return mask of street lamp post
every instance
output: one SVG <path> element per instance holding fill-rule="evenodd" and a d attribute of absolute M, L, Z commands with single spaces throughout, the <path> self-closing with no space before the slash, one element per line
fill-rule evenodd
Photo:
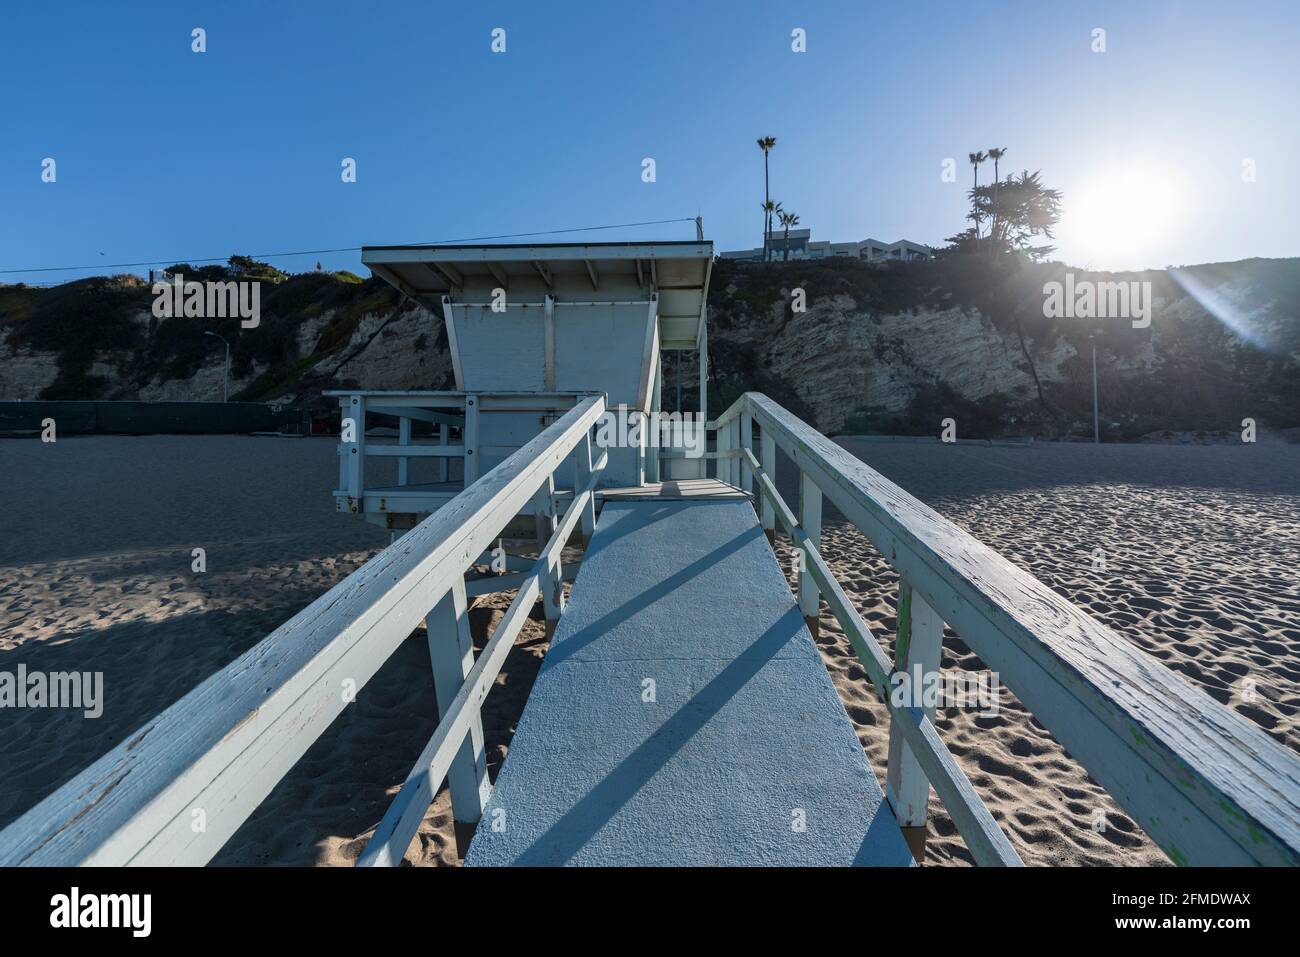
<path fill-rule="evenodd" d="M 1094 429 L 1094 444 L 1099 444 L 1099 422 L 1098 399 L 1097 354 L 1095 333 L 1089 333 L 1089 339 L 1092 349 L 1093 407 Z"/>
<path fill-rule="evenodd" d="M 203 335 L 216 337 L 223 342 L 226 348 L 224 374 L 223 379 L 223 403 L 229 402 L 229 394 L 228 389 L 229 383 L 230 361 L 230 346 L 228 341 L 223 337 L 211 331 L 205 331 Z"/>

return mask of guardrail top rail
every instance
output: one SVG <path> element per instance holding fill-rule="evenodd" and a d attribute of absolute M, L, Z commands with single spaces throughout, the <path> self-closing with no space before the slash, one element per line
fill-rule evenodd
<path fill-rule="evenodd" d="M 584 399 L 506 460 L 237 659 L 177 701 L 0 833 L 0 865 L 139 864 L 202 864 L 210 859 L 350 701 L 345 682 L 361 688 L 424 618 L 454 588 L 510 519 L 530 503 L 580 442 L 587 441 L 606 404 L 602 396 Z M 455 720 L 461 722 L 470 696 L 466 685 Z M 538 574 L 533 574 L 528 593 L 538 595 Z M 195 812 L 201 812 L 206 826 L 194 828 Z M 557 546 L 548 552 L 548 562 L 556 562 Z"/>
<path fill-rule="evenodd" d="M 1047 728 L 1177 864 L 1297 864 L 1300 860 L 1300 759 L 1288 749 L 921 502 L 764 395 L 748 392 L 717 420 L 720 449 L 733 449 L 731 468 L 743 461 L 745 483 L 760 463 L 746 455 L 753 439 L 740 424 L 753 420 L 761 429 L 765 453 L 769 441 L 780 447 L 801 471 L 875 546 L 923 601 L 947 622 Z"/>

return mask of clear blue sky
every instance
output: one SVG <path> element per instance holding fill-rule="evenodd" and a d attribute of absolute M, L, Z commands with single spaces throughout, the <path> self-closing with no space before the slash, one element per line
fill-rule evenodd
<path fill-rule="evenodd" d="M 0 150 L 0 269 L 125 262 L 408 242 L 703 215 L 707 236 L 725 250 L 760 242 L 762 165 L 757 136 L 775 135 L 771 189 L 820 239 L 901 238 L 937 244 L 962 226 L 971 150 L 1005 145 L 1003 172 L 1029 167 L 1066 193 L 1060 256 L 1075 264 L 1120 268 L 1300 254 L 1297 95 L 1300 90 L 1300 6 L 1293 2 L 916 2 L 390 3 L 8 3 L 0 16 L 0 82 L 5 92 Z M 359 267 L 356 252 L 276 261 L 291 270 Z M 683 224 L 589 238 L 691 238 L 693 229 Z M 53 281 L 87 273 L 0 274 L 0 281 Z M 357 159 L 358 183 L 340 182 L 341 158 Z M 207 53 L 191 53 L 190 30 L 207 29 Z M 489 51 L 493 27 L 507 30 L 507 53 Z M 43 158 L 57 160 L 57 183 L 41 183 Z M 790 32 L 806 29 L 808 52 L 792 53 Z M 658 182 L 642 183 L 641 160 L 655 158 Z M 956 184 L 940 179 L 945 157 L 958 160 Z M 1094 27 L 1106 29 L 1106 53 L 1090 50 Z M 1242 183 L 1242 160 L 1255 161 L 1256 182 Z"/>

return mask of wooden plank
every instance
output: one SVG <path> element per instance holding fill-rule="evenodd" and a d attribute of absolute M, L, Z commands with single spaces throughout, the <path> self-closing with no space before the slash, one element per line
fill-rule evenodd
<path fill-rule="evenodd" d="M 451 705 L 474 666 L 474 655 L 468 616 L 468 599 L 464 580 L 453 581 L 451 588 L 425 617 L 439 719 L 445 719 Z M 454 820 L 471 824 L 479 820 L 491 793 L 486 766 L 482 721 L 479 709 L 474 708 L 463 741 L 451 762 L 448 775 Z"/>
<path fill-rule="evenodd" d="M 762 427 L 771 428 L 779 446 L 812 476 L 839 510 L 855 524 L 1016 694 L 1032 712 L 1177 864 L 1300 864 L 1300 760 L 1275 741 L 919 501 L 763 395 L 751 393 L 744 398 Z"/>
<path fill-rule="evenodd" d="M 731 485 L 730 470 L 732 466 L 730 442 L 730 427 L 722 426 L 716 430 L 716 451 L 715 455 L 717 480 L 725 484 Z"/>
<path fill-rule="evenodd" d="M 443 296 L 441 300 L 443 308 L 443 314 L 444 322 L 448 336 L 449 350 L 452 359 L 454 380 L 458 391 L 466 388 L 456 332 L 453 304 L 450 296 Z"/>
<path fill-rule="evenodd" d="M 775 480 L 776 459 L 775 454 L 775 442 L 767 430 L 763 430 L 761 437 L 761 469 Z M 773 504 L 767 495 L 761 497 L 761 520 L 763 528 L 768 532 L 770 537 L 775 528 L 775 516 Z"/>
<path fill-rule="evenodd" d="M 463 457 L 466 451 L 465 446 L 455 445 L 408 445 L 376 444 L 372 442 L 367 445 L 365 454 L 370 456 L 408 458 L 418 458 L 422 457 L 433 458 Z"/>
<path fill-rule="evenodd" d="M 348 479 L 351 459 L 350 452 L 347 445 L 340 443 L 337 449 L 338 461 L 338 480 L 336 497 L 341 493 L 347 496 L 349 483 Z M 343 395 L 339 397 L 340 413 L 340 421 L 348 417 L 351 404 L 351 395 Z M 343 507 L 342 503 L 339 503 L 339 509 Z"/>
<path fill-rule="evenodd" d="M 537 573 L 532 573 L 515 597 L 458 693 L 448 707 L 448 718 L 441 721 L 358 860 L 357 867 L 394 866 L 400 863 L 448 770 L 474 715 L 478 714 L 477 702 L 481 701 L 495 680 L 539 593 Z"/>
<path fill-rule="evenodd" d="M 553 294 L 545 295 L 543 312 L 544 320 L 544 378 L 545 386 L 548 391 L 554 391 L 556 387 L 556 356 L 555 317 L 554 313 L 555 301 Z"/>
<path fill-rule="evenodd" d="M 909 707 L 916 707 L 923 690 L 911 683 L 918 667 L 922 676 L 940 672 L 943 622 L 904 578 L 899 584 L 897 648 L 895 670 L 905 676 L 911 690 Z M 903 729 L 898 723 L 891 723 L 887 769 L 886 794 L 901 827 L 922 828 L 926 826 L 930 785 L 912 749 L 907 743 Z M 932 722 L 935 715 L 935 706 L 921 707 L 925 717 Z"/>
<path fill-rule="evenodd" d="M 402 416 L 399 421 L 399 437 L 398 441 L 400 446 L 409 446 L 411 439 L 411 421 L 410 417 Z M 409 468 L 409 460 L 408 456 L 401 456 L 398 461 L 397 485 L 404 486 L 408 484 Z"/>
<path fill-rule="evenodd" d="M 464 416 L 438 412 L 409 405 L 393 404 L 385 404 L 381 402 L 369 402 L 367 408 L 372 412 L 400 417 L 404 416 L 414 420 L 443 425 L 463 426 Z"/>
<path fill-rule="evenodd" d="M 405 486 L 393 486 L 371 487 L 366 490 L 367 498 L 384 497 L 398 499 L 423 496 L 432 493 L 449 495 L 453 497 L 462 490 L 460 483 L 435 483 L 426 483 L 409 484 Z"/>
<path fill-rule="evenodd" d="M 480 396 L 466 396 L 466 420 L 462 435 L 465 452 L 463 473 L 464 483 L 467 488 L 477 480 L 480 474 L 482 456 L 480 446 Z"/>
<path fill-rule="evenodd" d="M 543 602 L 543 612 L 547 638 L 551 635 L 563 609 L 562 569 L 558 550 L 553 554 L 545 557 L 538 574 L 538 583 Z M 555 484 L 553 474 L 541 485 L 534 502 L 534 514 L 539 555 L 544 555 L 547 543 L 555 533 L 559 525 L 554 499 Z"/>
<path fill-rule="evenodd" d="M 698 399 L 699 407 L 698 416 L 701 423 L 707 424 L 708 418 L 708 397 L 707 392 L 708 370 L 707 304 L 707 296 L 702 305 L 699 344 L 699 381 L 698 385 L 699 393 Z"/>
<path fill-rule="evenodd" d="M 811 475 L 800 471 L 800 526 L 815 549 L 820 550 L 822 511 L 822 492 Z M 813 635 L 817 636 L 817 625 L 820 607 L 818 586 L 807 568 L 806 554 L 798 576 L 798 598 L 801 611 Z"/>
<path fill-rule="evenodd" d="M 237 659 L 153 719 L 0 833 L 0 864 L 203 864 L 218 850 L 351 699 L 422 619 L 432 605 L 492 542 L 603 413 L 603 397 L 586 399 L 540 433 L 535 439 Z M 194 810 L 205 811 L 206 829 L 194 831 Z"/>
<path fill-rule="evenodd" d="M 642 353 L 640 376 L 636 394 L 636 408 L 647 413 L 650 408 L 651 392 L 654 375 L 654 365 L 658 352 L 658 293 L 652 293 L 649 300 Z"/>
<path fill-rule="evenodd" d="M 598 495 L 605 501 L 627 500 L 688 499 L 742 499 L 750 497 L 741 490 L 714 479 L 682 479 L 631 487 L 601 489 Z"/>
<path fill-rule="evenodd" d="M 579 520 L 582 508 L 570 508 L 540 551 L 537 561 L 444 717 L 381 821 L 358 861 L 358 866 L 396 866 L 403 857 L 452 762 L 456 744 L 479 712 L 479 705 L 494 681 L 535 599 L 542 593 L 547 568 L 557 568 L 560 553 Z M 592 494 L 608 456 L 602 456 L 602 462 L 575 499 L 576 504 Z"/>
<path fill-rule="evenodd" d="M 921 710 L 895 707 L 890 697 L 890 667 L 878 640 L 856 610 L 820 553 L 799 525 L 795 515 L 779 494 L 771 477 L 755 462 L 756 480 L 765 499 L 772 503 L 776 515 L 796 546 L 805 552 L 812 575 L 891 716 L 891 734 L 895 726 L 900 728 L 926 776 L 930 780 L 976 862 L 982 866 L 1021 866 L 1022 862 Z"/>
<path fill-rule="evenodd" d="M 919 708 L 894 710 L 891 728 L 899 727 L 922 770 L 934 787 L 976 863 L 981 866 L 1023 866 L 1023 863 L 943 743 L 933 725 Z"/>
<path fill-rule="evenodd" d="M 482 577 L 465 579 L 466 595 L 471 598 L 489 594 L 494 594 L 514 590 L 522 586 L 533 572 L 529 570 L 498 575 L 487 575 Z M 563 582 L 573 582 L 576 578 L 581 562 L 563 564 L 561 575 Z M 530 568 L 536 562 L 530 562 Z"/>
<path fill-rule="evenodd" d="M 579 442 L 574 451 L 575 468 L 574 489 L 580 489 L 586 486 L 590 479 L 593 470 L 591 457 L 592 445 L 591 435 L 587 436 Z M 596 520 L 595 509 L 595 496 L 591 495 L 584 504 L 581 516 L 581 538 L 584 548 L 588 545 L 594 532 Z"/>
<path fill-rule="evenodd" d="M 349 398 L 348 415 L 354 423 L 354 442 L 342 444 L 347 450 L 347 483 L 345 487 L 349 496 L 359 505 L 364 489 L 365 433 L 365 420 L 366 400 L 364 396 L 354 395 Z"/>
<path fill-rule="evenodd" d="M 753 423 L 752 418 L 748 412 L 742 412 L 739 422 L 739 436 L 738 447 L 745 449 L 752 449 L 753 439 Z M 739 485 L 746 493 L 753 495 L 753 482 L 751 466 L 746 456 L 740 460 L 741 473 Z"/>

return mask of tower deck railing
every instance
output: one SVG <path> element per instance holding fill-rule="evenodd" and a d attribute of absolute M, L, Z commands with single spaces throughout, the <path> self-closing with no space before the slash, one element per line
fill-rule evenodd
<path fill-rule="evenodd" d="M 945 621 L 1175 863 L 1209 865 L 1295 865 L 1300 859 L 1300 760 L 1292 752 L 887 479 L 764 395 L 747 392 L 716 420 L 718 477 L 759 495 L 763 527 L 773 532 L 778 521 L 802 556 L 797 588 L 803 615 L 814 622 L 824 598 L 889 709 L 891 720 L 886 794 L 902 827 L 924 826 L 929 789 L 932 784 L 978 864 L 1015 864 L 1015 853 L 934 730 L 934 707 L 913 706 L 916 698 L 903 695 L 901 706 L 890 695 L 920 666 L 922 674 L 937 673 Z M 896 661 L 887 661 L 880 636 L 860 617 L 821 553 L 822 498 L 830 501 L 900 575 Z M 799 471 L 798 513 L 783 501 L 774 480 L 778 447 Z"/>
<path fill-rule="evenodd" d="M 420 517 L 441 508 L 490 469 L 484 462 L 498 462 L 519 449 L 522 438 L 507 447 L 483 440 L 483 424 L 498 416 L 524 413 L 536 415 L 537 431 L 591 393 L 561 392 L 475 392 L 428 390 L 350 390 L 326 390 L 322 395 L 340 401 L 340 435 L 337 485 L 333 492 L 337 511 L 361 515 L 375 524 L 399 531 L 413 527 Z M 396 422 L 396 435 L 384 440 L 366 428 L 382 415 Z M 395 469 L 367 469 L 386 460 L 395 462 Z M 430 433 L 428 441 L 416 437 L 417 427 Z M 433 462 L 431 470 L 416 467 L 423 459 Z M 386 473 L 387 479 L 376 479 L 376 471 Z"/>

